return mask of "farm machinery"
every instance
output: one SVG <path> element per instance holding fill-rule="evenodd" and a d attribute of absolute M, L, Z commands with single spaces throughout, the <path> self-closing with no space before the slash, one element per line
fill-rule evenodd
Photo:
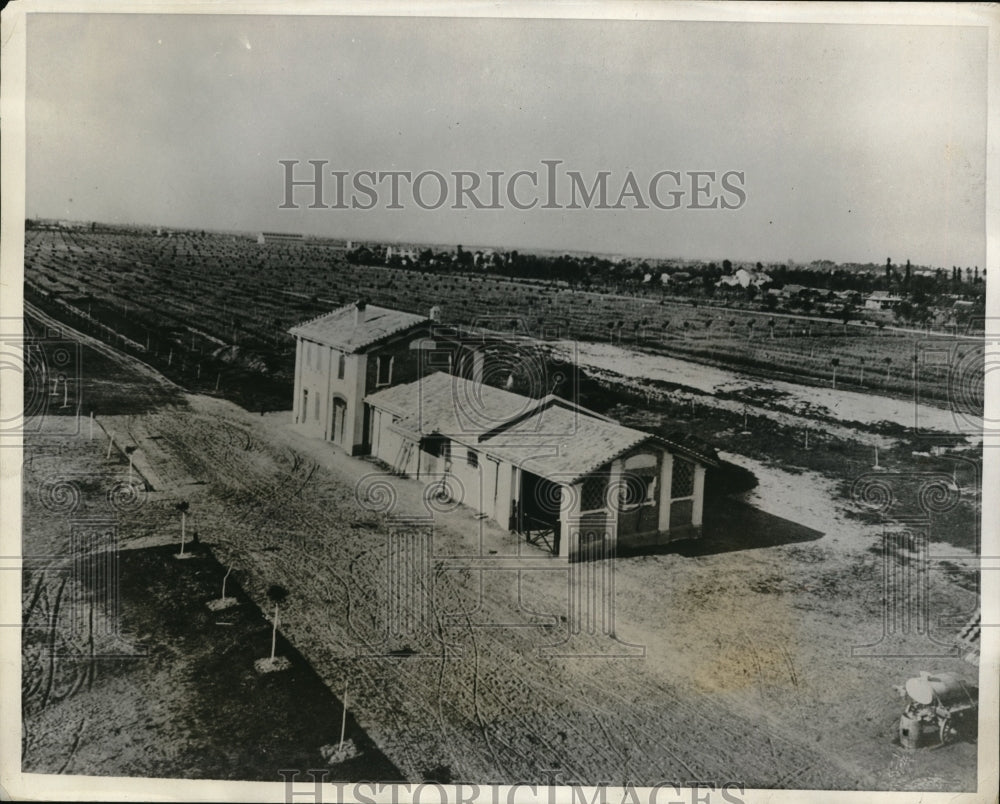
<path fill-rule="evenodd" d="M 907 704 L 899 722 L 899 742 L 903 747 L 911 749 L 944 745 L 957 739 L 974 737 L 976 733 L 978 709 L 978 689 L 950 673 L 932 673 L 922 672 L 919 676 L 908 680 L 903 687 L 896 688 Z"/>

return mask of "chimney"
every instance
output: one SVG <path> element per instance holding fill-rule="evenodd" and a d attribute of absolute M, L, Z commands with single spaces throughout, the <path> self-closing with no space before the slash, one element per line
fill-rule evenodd
<path fill-rule="evenodd" d="M 355 302 L 354 326 L 356 327 L 363 323 L 366 319 L 366 303 L 362 298 Z"/>
<path fill-rule="evenodd" d="M 441 308 L 435 305 L 430 308 L 429 315 L 430 320 L 436 322 L 440 320 L 440 316 Z"/>

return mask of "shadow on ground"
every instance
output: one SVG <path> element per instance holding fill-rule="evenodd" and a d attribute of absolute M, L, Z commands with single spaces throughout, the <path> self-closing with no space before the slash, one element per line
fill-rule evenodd
<path fill-rule="evenodd" d="M 690 556 L 721 553 L 814 541 L 824 536 L 822 532 L 760 510 L 744 502 L 731 499 L 719 499 L 706 506 L 704 516 L 702 538 L 677 542 L 672 546 L 679 555 Z"/>
<path fill-rule="evenodd" d="M 147 651 L 146 659 L 118 668 L 132 676 L 131 682 L 156 697 L 164 716 L 145 750 L 160 754 L 155 775 L 189 778 L 280 781 L 282 769 L 330 768 L 330 780 L 399 779 L 402 775 L 347 712 L 346 736 L 357 749 L 353 758 L 332 766 L 323 756 L 322 747 L 339 744 L 342 706 L 298 651 L 278 633 L 276 654 L 290 659 L 290 669 L 261 675 L 254 668 L 255 660 L 270 655 L 272 629 L 266 617 L 230 577 L 225 595 L 235 598 L 238 605 L 222 611 L 211 611 L 206 604 L 220 596 L 225 570 L 202 544 L 187 561 L 174 558 L 177 546 L 122 551 L 119 555 L 121 621 L 124 633 Z M 118 775 L 124 771 L 111 761 L 94 773 Z M 100 577 L 86 571 L 83 577 Z"/>
<path fill-rule="evenodd" d="M 619 548 L 620 557 L 671 553 L 687 557 L 716 554 L 814 541 L 824 536 L 822 532 L 762 511 L 744 502 L 730 499 L 717 499 L 706 505 L 701 538 L 679 540 L 665 544 L 631 549 Z"/>

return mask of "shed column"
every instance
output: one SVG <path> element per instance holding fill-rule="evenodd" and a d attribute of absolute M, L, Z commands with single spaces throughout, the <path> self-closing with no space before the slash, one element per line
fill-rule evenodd
<path fill-rule="evenodd" d="M 559 527 L 559 545 L 557 553 L 560 557 L 567 558 L 570 553 L 570 542 L 579 538 L 580 518 L 580 508 L 582 488 L 582 483 L 562 484 L 561 489 Z"/>
<path fill-rule="evenodd" d="M 671 453 L 664 451 L 662 455 L 659 482 L 659 505 L 658 528 L 659 532 L 668 532 L 670 528 L 670 514 L 673 458 Z"/>
<path fill-rule="evenodd" d="M 607 538 L 605 542 L 605 550 L 610 554 L 615 554 L 617 545 L 617 534 L 618 520 L 623 491 L 622 479 L 624 464 L 624 460 L 620 458 L 611 462 L 609 477 L 609 495 L 610 499 L 606 501 L 607 516 L 606 521 L 606 528 Z"/>
<path fill-rule="evenodd" d="M 520 532 L 523 523 L 523 519 L 521 505 L 522 469 L 518 466 L 513 466 L 511 477 L 510 500 L 511 500 L 510 513 L 508 516 L 508 529 Z M 510 516 L 516 509 L 517 513 L 514 518 L 513 527 L 511 527 Z"/>
<path fill-rule="evenodd" d="M 704 493 L 704 484 L 706 468 L 701 463 L 696 463 L 694 467 L 694 492 L 692 522 L 693 526 L 700 527 L 702 524 Z"/>

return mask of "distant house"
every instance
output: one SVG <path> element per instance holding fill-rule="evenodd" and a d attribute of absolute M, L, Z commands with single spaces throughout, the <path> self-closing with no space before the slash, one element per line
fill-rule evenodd
<path fill-rule="evenodd" d="M 697 448 L 628 427 L 556 396 L 534 399 L 445 373 L 434 373 L 420 380 L 370 394 L 364 401 L 371 411 L 371 453 L 402 474 L 441 482 L 451 496 L 461 495 L 461 501 L 506 528 L 522 534 L 547 534 L 553 553 L 570 558 L 593 553 L 596 544 L 600 549 L 651 545 L 700 534 L 703 516 L 705 471 L 718 462 L 711 448 Z"/>
<path fill-rule="evenodd" d="M 772 277 L 763 271 L 749 270 L 744 268 L 740 268 L 733 274 L 741 288 L 746 288 L 750 286 L 760 287 L 772 282 Z"/>
<path fill-rule="evenodd" d="M 301 243 L 305 240 L 304 235 L 291 233 L 260 232 L 257 237 L 257 243 L 261 245 L 268 243 Z"/>
<path fill-rule="evenodd" d="M 769 285 L 772 281 L 771 276 L 761 271 L 752 270 L 744 268 L 739 268 L 733 273 L 722 276 L 716 283 L 716 287 L 725 289 L 728 288 L 735 290 L 737 288 L 745 289 L 751 286 L 759 288 Z"/>
<path fill-rule="evenodd" d="M 492 249 L 476 250 L 473 259 L 473 266 L 477 268 L 486 268 L 489 266 L 494 266 L 499 265 L 501 261 L 499 255 Z"/>
<path fill-rule="evenodd" d="M 793 298 L 803 296 L 808 291 L 807 287 L 797 284 L 785 284 L 780 290 L 780 295 L 784 298 Z"/>
<path fill-rule="evenodd" d="M 416 250 L 412 248 L 404 248 L 400 246 L 394 247 L 390 245 L 386 247 L 385 259 L 387 263 L 394 257 L 403 261 L 416 262 L 417 258 Z"/>
<path fill-rule="evenodd" d="M 866 299 L 864 305 L 865 309 L 879 311 L 892 309 L 899 305 L 904 299 L 900 296 L 894 295 L 886 291 L 879 290 L 871 293 Z"/>

